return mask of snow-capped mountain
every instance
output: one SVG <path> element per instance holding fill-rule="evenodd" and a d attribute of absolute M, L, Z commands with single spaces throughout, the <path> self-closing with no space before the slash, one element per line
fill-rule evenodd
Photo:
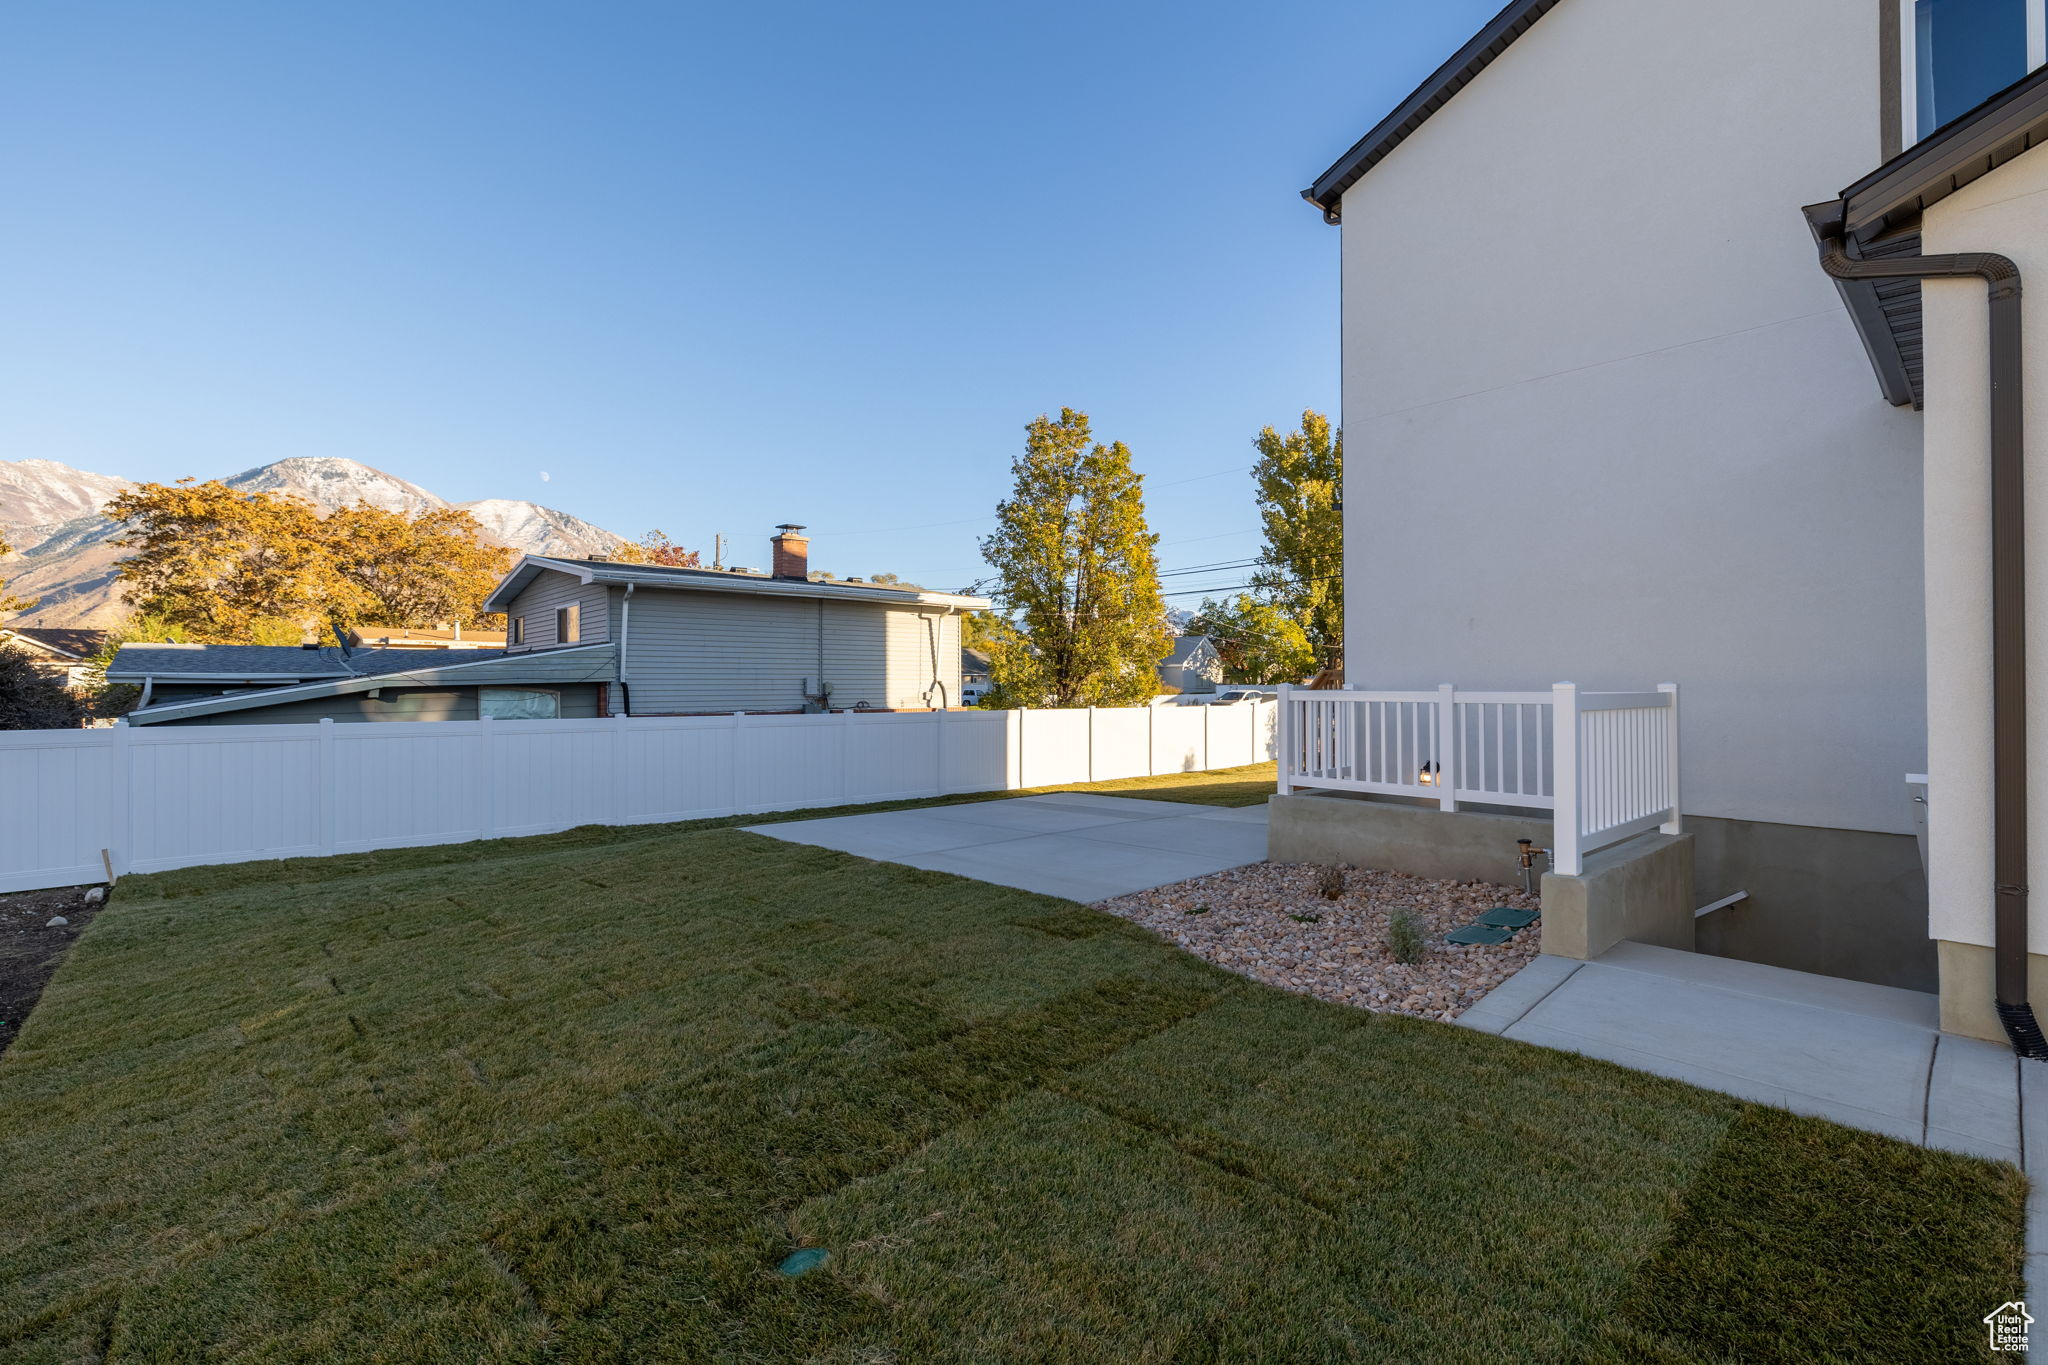
<path fill-rule="evenodd" d="M 127 551 L 113 541 L 121 527 L 100 514 L 107 501 L 133 484 L 127 479 L 79 470 L 53 461 L 36 459 L 0 463 L 0 537 L 16 552 L 0 561 L 0 578 L 8 595 L 40 600 L 35 609 L 17 618 L 47 626 L 111 625 L 126 613 L 115 568 Z M 329 457 L 292 457 L 237 474 L 222 481 L 241 491 L 292 494 L 329 510 L 361 502 L 413 513 L 452 505 L 424 488 L 356 461 Z M 476 517 L 488 538 L 523 552 L 579 557 L 606 552 L 621 543 L 621 537 L 574 516 L 522 500 L 488 499 L 458 505 Z"/>
<path fill-rule="evenodd" d="M 107 501 L 133 484 L 122 478 L 79 470 L 52 460 L 30 459 L 16 462 L 0 461 L 0 536 L 17 552 L 30 549 L 55 535 L 62 526 L 79 519 L 95 517 Z"/>
<path fill-rule="evenodd" d="M 455 504 L 458 509 L 469 512 L 492 538 L 530 553 L 577 558 L 608 552 L 621 543 L 621 538 L 595 525 L 566 513 L 523 500 L 487 499 Z"/>
<path fill-rule="evenodd" d="M 419 486 L 353 460 L 330 457 L 290 457 L 223 479 L 224 484 L 243 492 L 265 492 L 295 495 L 329 511 L 363 502 L 388 510 L 412 514 L 449 506 L 445 500 Z"/>

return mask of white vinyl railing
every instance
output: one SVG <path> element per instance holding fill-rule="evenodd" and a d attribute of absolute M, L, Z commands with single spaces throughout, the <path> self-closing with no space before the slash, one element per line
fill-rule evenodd
<path fill-rule="evenodd" d="M 1099 781 L 1248 765 L 1272 758 L 1277 705 L 1260 702 L 1236 706 L 648 717 L 560 720 L 156 726 L 0 732 L 0 892 L 70 885 L 121 873 L 544 833 L 586 824 L 629 824 Z"/>
<path fill-rule="evenodd" d="M 1654 828 L 1673 835 L 1680 832 L 1677 685 L 1668 683 L 1646 692 L 1589 693 L 1563 682 L 1546 692 L 1468 692 L 1446 684 L 1427 692 L 1281 689 L 1279 790 L 1322 788 L 1424 798 L 1451 812 L 1462 802 L 1553 811 L 1552 868 L 1565 875 L 1579 875 L 1584 854 Z"/>

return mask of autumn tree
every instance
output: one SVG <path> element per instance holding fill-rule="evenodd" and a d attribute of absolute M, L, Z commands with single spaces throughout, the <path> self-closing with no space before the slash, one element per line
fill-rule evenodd
<path fill-rule="evenodd" d="M 995 706 L 1113 706 L 1143 702 L 1158 692 L 1156 668 L 1171 644 L 1154 551 L 1157 538 L 1146 529 L 1141 476 L 1133 471 L 1127 446 L 1094 442 L 1087 415 L 1064 407 L 1057 420 L 1042 415 L 1028 425 L 1025 450 L 1013 463 L 1013 494 L 998 506 L 998 530 L 981 542 L 982 554 L 997 575 L 995 593 L 1003 614 L 986 623 Z"/>
<path fill-rule="evenodd" d="M 313 504 L 284 494 L 239 492 L 218 481 L 189 481 L 143 484 L 122 493 L 105 510 L 127 528 L 119 543 L 136 551 L 117 568 L 126 599 L 141 614 L 204 642 L 287 643 L 364 623 L 404 626 L 483 622 L 481 603 L 509 565 L 511 552 L 484 542 L 482 529 L 467 512 L 444 508 L 411 515 L 360 503 L 323 517 Z"/>
<path fill-rule="evenodd" d="M 639 542 L 622 542 L 610 553 L 613 559 L 621 562 L 651 564 L 665 567 L 696 568 L 701 566 L 700 552 L 689 550 L 674 542 L 661 530 L 653 529 L 644 534 Z"/>
<path fill-rule="evenodd" d="M 1329 657 L 1342 645 L 1343 631 L 1342 437 L 1324 416 L 1311 410 L 1303 412 L 1300 429 L 1285 436 L 1266 426 L 1254 441 L 1260 457 L 1252 472 L 1265 540 L 1251 582 L 1261 597 L 1292 615 L 1320 659 Z"/>
<path fill-rule="evenodd" d="M 1305 681 L 1316 669 L 1316 653 L 1299 621 L 1285 607 L 1242 593 L 1219 602 L 1204 598 L 1198 613 L 1185 625 L 1186 633 L 1210 636 L 1216 646 L 1227 682 L 1257 684 Z"/>
<path fill-rule="evenodd" d="M 117 567 L 126 600 L 143 614 L 177 625 L 201 641 L 244 642 L 259 619 L 313 623 L 344 589 L 332 566 L 327 537 L 317 508 L 303 499 L 268 492 L 242 493 L 217 480 L 201 483 L 185 478 L 171 484 L 145 483 L 126 490 L 108 504 L 104 513 L 127 528 L 118 542 L 136 552 Z"/>
<path fill-rule="evenodd" d="M 367 623 L 408 627 L 432 627 L 446 622 L 476 627 L 486 622 L 480 605 L 512 565 L 513 551 L 484 542 L 482 528 L 466 510 L 436 507 L 413 516 L 360 502 L 332 513 L 324 524 L 337 590 L 327 606 L 327 619 L 344 627 Z"/>
<path fill-rule="evenodd" d="M 5 580 L 0 578 L 0 616 L 30 610 L 36 605 L 35 601 L 12 597 L 7 593 Z M 13 552 L 6 541 L 4 535 L 0 535 L 0 560 Z"/>

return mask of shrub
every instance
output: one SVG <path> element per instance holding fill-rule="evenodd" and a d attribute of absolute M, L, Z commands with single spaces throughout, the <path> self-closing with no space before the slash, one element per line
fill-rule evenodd
<path fill-rule="evenodd" d="M 86 717 L 85 707 L 61 682 L 39 671 L 23 650 L 0 646 L 0 730 L 80 728 Z"/>
<path fill-rule="evenodd" d="M 1316 889 L 1325 899 L 1335 900 L 1341 897 L 1345 889 L 1345 874 L 1342 866 L 1326 865 L 1318 868 L 1316 875 Z"/>
<path fill-rule="evenodd" d="M 1410 910 L 1403 908 L 1394 911 L 1390 917 L 1388 935 L 1388 948 L 1395 961 L 1412 965 L 1422 962 L 1426 948 L 1426 937 L 1415 914 Z"/>

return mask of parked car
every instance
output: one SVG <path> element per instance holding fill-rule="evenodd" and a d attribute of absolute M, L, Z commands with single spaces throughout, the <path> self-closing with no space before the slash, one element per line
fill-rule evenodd
<path fill-rule="evenodd" d="M 1233 687 L 1220 691 L 1208 704 L 1215 705 L 1251 704 L 1259 701 L 1277 699 L 1277 690 L 1271 689 Z"/>

